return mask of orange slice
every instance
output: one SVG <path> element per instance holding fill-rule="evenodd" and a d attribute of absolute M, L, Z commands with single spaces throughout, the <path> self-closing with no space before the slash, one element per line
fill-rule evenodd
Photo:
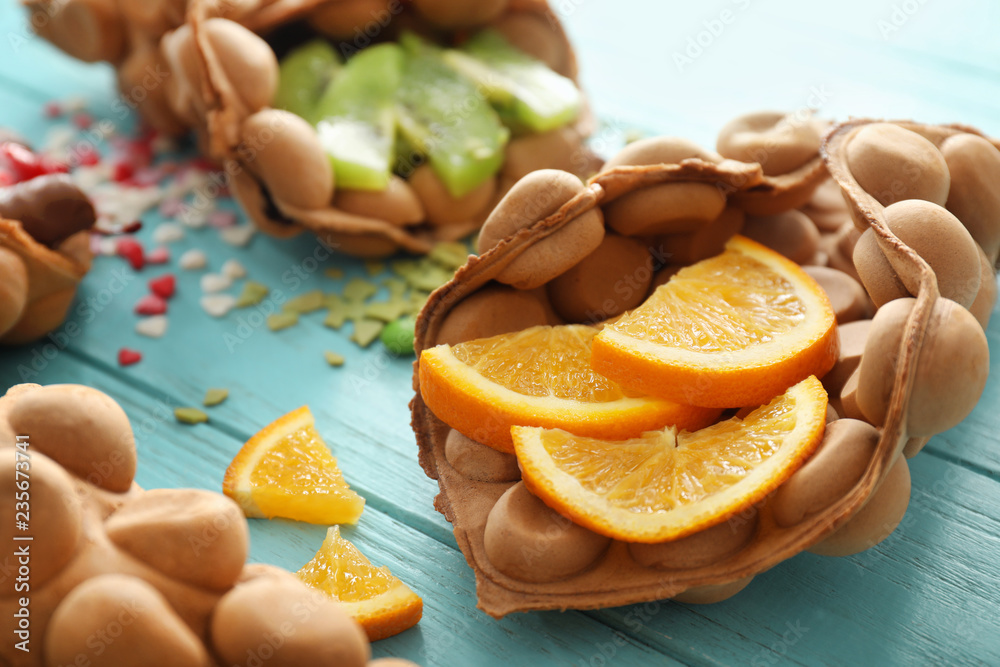
<path fill-rule="evenodd" d="M 799 266 L 773 251 L 739 235 L 729 241 L 723 253 L 680 270 L 670 281 L 658 288 L 642 306 L 604 329 L 593 341 L 593 369 L 632 389 L 686 404 L 720 407 L 758 406 L 811 374 L 821 377 L 833 366 L 839 353 L 835 314 L 825 293 Z"/>
<path fill-rule="evenodd" d="M 422 618 L 423 600 L 385 567 L 376 567 L 351 543 L 340 536 L 338 526 L 330 527 L 320 549 L 311 561 L 298 570 L 297 576 L 308 585 L 321 591 L 343 604 L 346 611 L 362 625 L 371 642 L 395 635 L 415 625 Z"/>
<path fill-rule="evenodd" d="M 509 428 L 514 425 L 562 428 L 577 434 L 599 438 L 622 439 L 668 425 L 694 429 L 710 423 L 718 417 L 719 411 L 682 405 L 624 390 L 616 383 L 594 372 L 590 362 L 592 341 L 598 329 L 583 325 L 540 326 L 513 333 L 462 343 L 454 346 L 442 345 L 423 351 L 419 364 L 419 381 L 422 398 L 428 407 L 439 419 L 468 437 L 502 451 L 514 452 Z"/>
<path fill-rule="evenodd" d="M 224 493 L 238 502 L 248 517 L 259 518 L 281 517 L 317 524 L 356 523 L 364 507 L 364 499 L 349 488 L 328 448 L 315 429 L 313 417 L 308 407 L 304 406 L 279 418 L 254 435 L 241 449 L 226 471 L 223 486 Z"/>
<path fill-rule="evenodd" d="M 517 456 L 526 486 L 549 506 L 580 525 L 601 534 L 629 542 L 657 543 L 683 537 L 721 522 L 761 500 L 797 470 L 819 444 L 825 430 L 827 395 L 818 379 L 810 376 L 767 404 L 752 411 L 743 420 L 736 417 L 690 433 L 671 428 L 616 442 L 576 436 L 561 430 L 515 427 L 512 431 Z"/>

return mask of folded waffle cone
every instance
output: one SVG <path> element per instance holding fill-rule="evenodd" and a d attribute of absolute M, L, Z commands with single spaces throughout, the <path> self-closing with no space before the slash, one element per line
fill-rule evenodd
<path fill-rule="evenodd" d="M 56 248 L 50 248 L 38 242 L 25 231 L 19 221 L 0 219 L 0 272 L 3 276 L 5 297 L 0 306 L 0 342 L 7 344 L 25 343 L 40 337 L 58 327 L 63 321 L 76 293 L 77 286 L 89 269 L 92 257 L 89 248 L 89 232 L 79 232 L 62 241 Z"/>
<path fill-rule="evenodd" d="M 585 106 L 574 123 L 546 133 L 514 137 L 507 146 L 500 174 L 468 196 L 442 198 L 439 181 L 426 177 L 421 188 L 395 177 L 391 189 L 378 195 L 340 196 L 316 130 L 297 116 L 271 107 L 279 74 L 275 53 L 306 42 L 310 35 L 327 35 L 354 51 L 406 29 L 447 39 L 485 26 L 495 27 L 512 43 L 549 65 L 553 70 L 575 81 L 577 68 L 574 52 L 556 17 L 544 0 L 462 0 L 406 3 L 395 0 L 243 0 L 235 2 L 208 0 L 162 0 L 118 3 L 101 0 L 33 0 L 27 5 L 48 17 L 40 33 L 71 54 L 86 60 L 107 60 L 117 65 L 121 92 L 153 127 L 173 135 L 193 129 L 206 156 L 223 165 L 233 192 L 255 224 L 271 236 L 287 237 L 308 229 L 347 254 L 369 257 L 385 256 L 400 250 L 424 254 L 438 241 L 459 239 L 476 230 L 512 182 L 531 169 L 554 166 L 586 176 L 599 164 L 581 142 L 592 130 L 593 120 Z"/>
<path fill-rule="evenodd" d="M 535 172 L 517 184 L 490 217 L 480 237 L 480 252 L 433 294 L 417 320 L 416 353 L 441 343 L 453 344 L 541 324 L 595 321 L 620 314 L 591 304 L 568 306 L 573 295 L 554 285 L 611 235 L 638 238 L 646 248 L 668 247 L 687 264 L 717 252 L 746 219 L 744 234 L 800 219 L 811 225 L 807 270 L 819 279 L 843 283 L 857 260 L 862 279 L 871 274 L 902 291 L 889 300 L 871 298 L 863 289 L 850 309 L 830 294 L 840 322 L 841 356 L 824 381 L 833 409 L 823 442 L 809 460 L 768 497 L 726 521 L 672 542 L 639 545 L 598 536 L 551 510 L 526 489 L 512 455 L 499 453 L 449 428 L 424 405 L 417 373 L 411 410 L 421 466 L 440 486 L 435 506 L 454 526 L 455 538 L 476 575 L 480 609 L 497 618 L 514 611 L 608 607 L 666 598 L 687 602 L 714 602 L 738 593 L 754 576 L 807 549 L 824 555 L 845 556 L 876 545 L 896 528 L 908 505 L 910 485 L 908 462 L 933 434 L 954 426 L 972 410 L 985 384 L 988 352 L 983 332 L 997 294 L 993 267 L 1000 249 L 1000 150 L 972 128 L 855 120 L 832 128 L 816 128 L 807 155 L 779 147 L 753 161 L 730 160 L 675 138 L 649 139 L 627 147 L 586 183 L 573 188 L 569 174 Z M 945 165 L 931 185 L 940 201 L 919 215 L 959 218 L 959 230 L 946 226 L 956 248 L 979 254 L 972 270 L 943 265 L 919 238 L 920 254 L 892 231 L 914 235 L 895 219 L 915 205 L 876 200 L 854 177 L 860 173 L 880 173 L 889 183 L 913 180 L 908 140 L 937 161 L 918 172 Z M 883 259 L 868 261 L 854 253 L 853 244 L 870 229 Z M 818 233 L 802 212 L 840 221 L 838 232 Z M 766 145 L 767 128 L 757 119 L 742 123 L 756 134 L 747 145 Z M 938 280 L 964 271 L 949 289 L 962 301 L 943 300 Z M 508 536 L 502 550 L 486 539 L 488 521 Z M 856 135 L 867 125 L 890 128 L 889 137 Z M 728 158 L 746 157 L 720 136 L 720 152 Z M 776 231 L 763 241 L 780 248 L 790 235 Z M 537 204 L 544 192 L 561 192 L 548 206 Z M 594 223 L 602 224 L 593 243 L 570 242 L 593 234 Z M 868 292 L 879 292 L 874 278 L 863 282 Z M 737 216 L 741 224 L 718 223 L 727 216 Z M 639 260 L 669 265 L 671 257 Z M 704 219 L 692 225 L 690 216 L 700 212 Z M 724 201 L 709 205 L 713 192 Z M 880 305 L 872 321 L 864 318 Z"/>

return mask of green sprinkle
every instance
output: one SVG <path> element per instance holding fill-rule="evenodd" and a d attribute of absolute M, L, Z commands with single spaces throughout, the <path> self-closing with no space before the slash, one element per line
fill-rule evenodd
<path fill-rule="evenodd" d="M 420 266 L 416 260 L 405 259 L 407 260 L 397 260 L 391 263 L 390 267 L 392 271 L 401 277 L 406 279 L 413 274 L 420 271 Z"/>
<path fill-rule="evenodd" d="M 402 299 L 395 299 L 385 302 L 377 302 L 368 304 L 363 312 L 366 317 L 376 319 L 385 322 L 391 322 L 397 319 L 406 312 L 409 306 L 408 302 Z"/>
<path fill-rule="evenodd" d="M 323 324 L 328 327 L 334 329 L 340 329 L 346 321 L 346 312 L 341 308 L 330 308 L 324 320 Z"/>
<path fill-rule="evenodd" d="M 429 255 L 431 259 L 447 269 L 455 270 L 462 266 L 466 263 L 469 252 L 467 247 L 464 243 L 458 242 L 444 242 L 436 245 L 431 251 Z"/>
<path fill-rule="evenodd" d="M 345 362 L 345 358 L 341 355 L 331 351 L 324 351 L 324 357 L 328 364 L 333 367 L 338 367 L 342 366 Z"/>
<path fill-rule="evenodd" d="M 237 299 L 236 304 L 236 308 L 243 308 L 259 304 L 269 295 L 270 290 L 267 286 L 255 281 L 249 280 L 243 286 L 242 292 Z"/>
<path fill-rule="evenodd" d="M 374 295 L 378 289 L 377 285 L 366 279 L 355 277 L 349 281 L 342 291 L 343 297 L 349 301 L 362 301 L 367 299 Z"/>
<path fill-rule="evenodd" d="M 332 293 L 325 293 L 323 306 L 328 309 L 330 308 L 339 307 L 343 302 L 343 300 L 339 294 L 331 292 Z"/>
<path fill-rule="evenodd" d="M 207 407 L 212 407 L 220 404 L 228 398 L 229 393 L 228 389 L 222 388 L 209 388 L 206 392 L 203 401 L 203 405 Z"/>
<path fill-rule="evenodd" d="M 370 319 L 360 319 L 354 322 L 354 330 L 350 339 L 362 347 L 367 347 L 378 337 L 385 325 L 383 322 Z"/>
<path fill-rule="evenodd" d="M 389 278 L 383 281 L 382 280 L 382 285 L 388 290 L 390 299 L 392 300 L 404 297 L 407 289 L 407 282 L 399 278 Z"/>
<path fill-rule="evenodd" d="M 385 270 L 385 263 L 372 260 L 365 261 L 366 270 L 370 276 L 377 276 Z"/>
<path fill-rule="evenodd" d="M 269 315 L 267 321 L 268 328 L 273 331 L 278 331 L 288 328 L 297 324 L 299 320 L 299 314 L 295 312 L 283 312 Z"/>
<path fill-rule="evenodd" d="M 326 302 L 328 313 L 324 321 L 324 325 L 334 329 L 338 329 L 343 325 L 345 321 L 356 321 L 364 317 L 365 306 L 363 301 L 353 300 L 345 300 L 337 295 L 328 295 Z"/>
<path fill-rule="evenodd" d="M 398 355 L 414 355 L 414 339 L 416 318 L 411 315 L 396 320 L 387 325 L 383 330 L 380 337 L 382 342 L 389 352 Z"/>
<path fill-rule="evenodd" d="M 195 424 L 207 422 L 209 418 L 205 412 L 197 408 L 189 407 L 179 407 L 174 409 L 175 418 L 178 422 L 186 424 Z"/>
<path fill-rule="evenodd" d="M 324 308 L 325 296 L 322 291 L 317 289 L 292 298 L 284 304 L 283 309 L 286 312 L 292 312 L 302 314 L 308 313 Z"/>
<path fill-rule="evenodd" d="M 415 290 L 410 293 L 408 303 L 408 310 L 410 314 L 416 314 L 420 312 L 426 303 L 429 297 L 428 293 Z"/>
<path fill-rule="evenodd" d="M 422 266 L 420 271 L 407 277 L 408 281 L 412 287 L 429 292 L 434 290 L 451 280 L 453 276 L 453 272 L 444 269 L 436 264 L 428 262 Z"/>
<path fill-rule="evenodd" d="M 327 277 L 335 280 L 343 278 L 345 274 L 342 268 L 325 268 L 324 273 Z"/>

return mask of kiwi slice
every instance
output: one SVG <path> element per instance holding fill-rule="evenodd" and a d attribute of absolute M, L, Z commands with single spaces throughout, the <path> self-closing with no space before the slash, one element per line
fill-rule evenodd
<path fill-rule="evenodd" d="M 582 102 L 580 93 L 573 81 L 553 71 L 545 64 L 514 47 L 497 30 L 485 29 L 475 34 L 459 49 L 446 50 L 443 57 L 449 65 L 471 79 L 484 90 L 490 101 L 494 104 L 507 125 L 519 132 L 543 133 L 571 123 L 578 116 Z"/>
<path fill-rule="evenodd" d="M 338 187 L 365 190 L 381 190 L 387 188 L 395 158 L 394 144 L 396 121 L 395 102 L 401 81 L 404 57 L 402 48 L 395 44 L 387 43 L 367 48 L 351 58 L 327 87 L 317 103 L 314 117 L 320 141 L 333 166 Z"/>
<path fill-rule="evenodd" d="M 403 66 L 403 79 L 398 96 L 398 120 L 401 135 L 410 146 L 423 154 L 450 194 L 456 198 L 464 196 L 493 176 L 502 166 L 509 130 L 505 128 L 498 115 L 474 84 L 445 63 L 442 49 L 411 33 L 403 33 L 399 38 L 407 56 Z"/>
<path fill-rule="evenodd" d="M 281 61 L 279 67 L 279 82 L 274 101 L 274 106 L 291 112 L 313 123 L 316 105 L 324 90 L 342 67 L 341 59 L 329 43 L 320 39 L 316 39 L 292 50 Z"/>

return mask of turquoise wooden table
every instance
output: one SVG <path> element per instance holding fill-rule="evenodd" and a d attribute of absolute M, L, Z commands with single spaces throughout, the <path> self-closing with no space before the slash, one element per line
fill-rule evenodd
<path fill-rule="evenodd" d="M 97 306 L 73 311 L 79 334 L 0 352 L 0 390 L 22 381 L 83 383 L 104 390 L 123 405 L 135 427 L 139 449 L 138 483 L 147 488 L 192 486 L 219 491 L 224 470 L 243 442 L 265 423 L 294 408 L 309 403 L 349 482 L 368 500 L 361 522 L 344 533 L 377 563 L 387 565 L 425 600 L 424 618 L 416 628 L 373 645 L 374 654 L 403 656 L 424 665 L 865 664 L 1000 664 L 1000 316 L 987 331 L 993 357 L 990 381 L 976 411 L 960 425 L 936 437 L 912 463 L 913 494 L 905 520 L 887 541 L 854 557 L 835 560 L 804 553 L 757 577 L 745 591 L 725 603 L 697 607 L 665 602 L 603 610 L 516 614 L 497 622 L 475 609 L 474 580 L 445 520 L 431 507 L 437 486 L 419 470 L 407 406 L 411 393 L 411 358 L 395 358 L 377 344 L 363 351 L 348 340 L 350 328 L 333 332 L 312 316 L 288 331 L 243 330 L 236 345 L 239 311 L 217 320 L 200 310 L 197 274 L 177 270 L 175 257 L 185 248 L 204 247 L 213 271 L 232 256 L 247 266 L 252 277 L 292 296 L 313 289 L 333 290 L 352 276 L 367 275 L 364 263 L 340 256 L 327 262 L 347 272 L 339 282 L 306 268 L 318 244 L 307 236 L 280 242 L 257 236 L 247 248 L 233 248 L 207 227 L 172 246 L 180 293 L 171 305 L 169 332 L 157 341 L 136 335 L 132 307 L 161 268 L 128 273 L 120 290 L 114 276 L 126 266 L 119 257 L 98 258 L 77 299 Z M 1000 5 L 983 1 L 859 0 L 814 5 L 774 0 L 719 0 L 708 3 L 554 1 L 580 55 L 584 83 L 603 122 L 594 146 L 609 151 L 635 128 L 690 137 L 710 147 L 720 125 L 736 114 L 761 108 L 812 108 L 825 117 L 854 115 L 968 123 L 1000 136 Z M 6 2 L 0 10 L 0 122 L 40 143 L 55 124 L 40 113 L 46 101 L 79 96 L 96 119 L 107 119 L 125 136 L 134 131 L 134 118 L 116 100 L 111 69 L 76 63 L 25 31 L 22 10 Z M 282 521 L 252 521 L 252 559 L 295 570 L 313 556 L 324 529 Z M 193 427 L 174 422 L 172 407 L 198 404 L 208 386 L 229 387 L 230 399 L 211 411 L 211 422 Z M 122 345 L 143 351 L 142 363 L 121 369 L 115 355 Z M 329 368 L 321 356 L 328 348 L 347 357 L 343 368 Z M 159 217 L 150 213 L 139 238 L 147 241 Z"/>

